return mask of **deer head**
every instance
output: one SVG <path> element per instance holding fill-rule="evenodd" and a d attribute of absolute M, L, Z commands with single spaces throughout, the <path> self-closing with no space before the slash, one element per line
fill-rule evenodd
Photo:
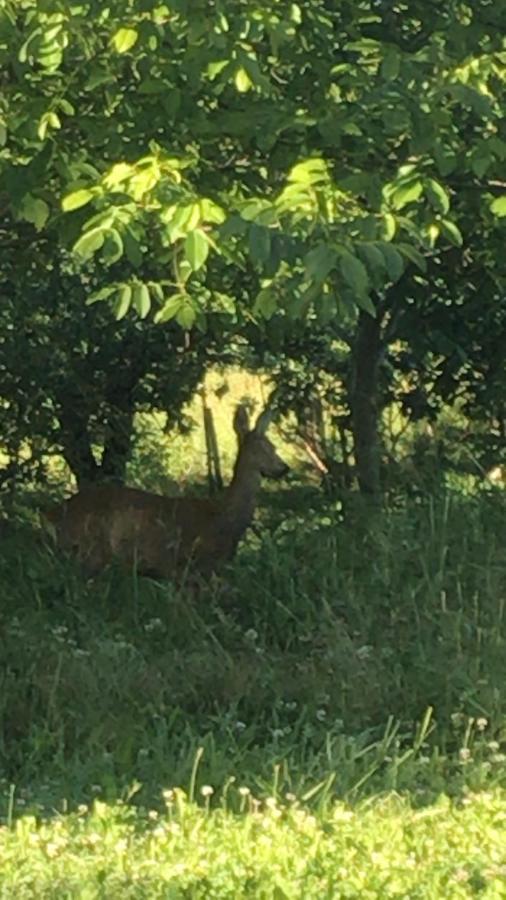
<path fill-rule="evenodd" d="M 238 438 L 239 450 L 235 468 L 235 474 L 240 469 L 246 469 L 263 477 L 272 478 L 280 478 L 288 472 L 289 468 L 277 453 L 272 443 L 266 436 L 266 431 L 272 419 L 272 411 L 268 408 L 259 415 L 254 427 L 250 430 L 249 416 L 245 406 L 241 404 L 237 407 L 234 419 L 234 429 Z"/>

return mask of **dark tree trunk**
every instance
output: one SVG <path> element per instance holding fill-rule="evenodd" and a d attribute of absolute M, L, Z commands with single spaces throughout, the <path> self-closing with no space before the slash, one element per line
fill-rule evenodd
<path fill-rule="evenodd" d="M 74 475 L 79 489 L 88 484 L 98 483 L 103 480 L 124 482 L 126 467 L 130 455 L 134 413 L 131 395 L 127 393 L 121 399 L 121 406 L 110 407 L 106 425 L 104 445 L 100 462 L 96 460 L 92 450 L 92 439 L 90 435 L 89 421 L 90 411 L 79 395 L 67 395 L 60 408 L 61 440 L 63 455 Z"/>
<path fill-rule="evenodd" d="M 88 483 L 92 483 L 98 480 L 100 476 L 100 467 L 96 461 L 91 448 L 91 443 L 88 431 L 88 411 L 82 408 L 78 396 L 73 397 L 67 396 L 60 412 L 61 440 L 64 458 L 75 477 L 79 488 Z"/>
<path fill-rule="evenodd" d="M 77 384 L 72 391 L 65 383 L 60 402 L 61 441 L 65 458 L 73 472 L 80 489 L 87 484 L 108 481 L 124 482 L 127 464 L 130 456 L 135 408 L 135 390 L 146 369 L 146 357 L 144 344 L 135 333 L 123 340 L 119 351 L 108 360 L 104 373 L 105 382 L 94 398 L 91 385 L 86 394 Z M 95 460 L 91 446 L 97 441 L 97 433 L 102 435 L 103 449 L 100 461 Z M 92 361 L 86 360 L 84 374 L 80 381 L 84 385 L 89 384 Z"/>
<path fill-rule="evenodd" d="M 64 458 L 74 474 L 79 490 L 88 484 L 93 484 L 102 481 L 116 481 L 123 483 L 125 479 L 126 467 L 130 455 L 134 410 L 115 410 L 109 417 L 107 432 L 100 464 L 94 457 L 89 436 L 87 414 L 78 410 L 61 414 L 61 438 Z"/>
<path fill-rule="evenodd" d="M 380 442 L 378 428 L 378 372 L 382 349 L 381 320 L 379 315 L 375 318 L 361 311 L 359 318 L 357 335 L 352 358 L 352 372 L 350 400 L 356 470 L 361 493 L 376 495 L 380 493 Z"/>
<path fill-rule="evenodd" d="M 104 446 L 100 471 L 100 477 L 106 480 L 124 483 L 126 474 L 126 468 L 130 455 L 133 429 L 134 409 L 130 406 L 115 410 L 108 423 L 108 433 Z"/>

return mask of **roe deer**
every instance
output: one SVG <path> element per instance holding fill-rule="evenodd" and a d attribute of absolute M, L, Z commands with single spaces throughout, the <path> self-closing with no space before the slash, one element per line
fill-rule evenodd
<path fill-rule="evenodd" d="M 221 563 L 232 557 L 242 536 L 252 521 L 261 477 L 279 478 L 289 470 L 265 435 L 270 419 L 269 410 L 261 413 L 253 429 L 249 428 L 248 413 L 241 404 L 235 412 L 234 425 L 239 445 L 232 481 L 218 498 L 167 497 L 132 488 L 112 484 L 86 488 L 45 515 L 54 527 L 58 546 L 75 552 L 89 572 L 95 573 L 115 559 L 137 569 L 138 574 L 161 578 L 174 576 L 189 564 L 203 574 L 210 573 Z"/>

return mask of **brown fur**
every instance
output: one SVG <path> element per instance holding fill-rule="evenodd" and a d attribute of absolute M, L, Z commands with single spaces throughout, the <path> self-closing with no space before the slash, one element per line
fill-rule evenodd
<path fill-rule="evenodd" d="M 143 574 L 161 578 L 172 577 L 190 564 L 203 573 L 209 573 L 233 556 L 240 540 L 252 520 L 261 477 L 281 477 L 288 469 L 264 434 L 268 423 L 268 414 L 264 413 L 259 417 L 254 429 L 250 431 L 245 407 L 239 406 L 233 423 L 240 443 L 232 480 L 219 498 L 166 497 L 118 485 L 89 486 L 46 515 L 55 530 L 57 542 L 62 548 L 75 552 L 90 572 L 97 572 L 115 559 Z"/>

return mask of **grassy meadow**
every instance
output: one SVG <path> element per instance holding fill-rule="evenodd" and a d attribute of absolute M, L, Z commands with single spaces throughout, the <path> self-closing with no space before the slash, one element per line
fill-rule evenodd
<path fill-rule="evenodd" d="M 286 484 L 265 488 L 255 527 L 225 575 L 196 594 L 183 585 L 161 584 L 113 569 L 87 581 L 74 563 L 34 540 L 29 527 L 3 539 L 0 557 L 0 897 L 433 898 L 506 897 L 506 563 L 504 494 L 500 489 L 468 493 L 454 489 L 387 499 L 384 509 L 366 507 L 355 494 L 339 500 L 324 497 L 295 449 L 284 447 L 295 467 Z M 175 479 L 184 490 L 205 475 L 205 452 L 200 428 L 176 440 L 164 436 L 161 421 L 149 419 L 131 466 L 130 481 L 160 488 Z M 231 408 L 243 393 L 254 394 L 254 385 L 241 383 L 213 404 L 226 472 L 233 458 Z"/>

